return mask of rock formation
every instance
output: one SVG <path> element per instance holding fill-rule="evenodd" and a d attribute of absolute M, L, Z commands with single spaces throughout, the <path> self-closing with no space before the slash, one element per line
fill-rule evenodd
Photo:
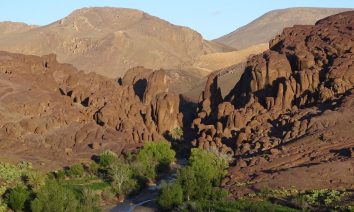
<path fill-rule="evenodd" d="M 35 161 L 54 160 L 58 163 L 60 158 L 63 163 L 76 159 L 88 158 L 93 154 L 108 149 L 112 149 L 117 152 L 122 152 L 134 149 L 145 141 L 160 140 L 167 131 L 180 126 L 179 99 L 177 95 L 165 93 L 166 84 L 164 80 L 165 74 L 163 70 L 152 72 L 146 78 L 146 87 L 143 91 L 135 90 L 134 86 L 139 80 L 134 79 L 128 80 L 129 76 L 124 77 L 124 83 L 119 83 L 114 80 L 93 73 L 87 74 L 77 70 L 70 65 L 57 63 L 55 55 L 51 55 L 40 57 L 0 52 L 0 147 L 2 155 L 6 155 L 10 158 L 17 156 Z M 141 95 L 143 99 L 138 98 L 139 92 L 143 92 Z"/>
<path fill-rule="evenodd" d="M 199 104 L 197 117 L 192 124 L 192 128 L 197 132 L 198 136 L 192 143 L 198 147 L 208 149 L 215 148 L 224 153 L 237 158 L 235 167 L 231 170 L 229 179 L 225 183 L 236 196 L 237 191 L 237 182 L 251 180 L 257 181 L 258 186 L 268 186 L 272 183 L 278 186 L 291 186 L 284 181 L 293 170 L 302 170 L 298 167 L 321 163 L 321 165 L 313 166 L 302 178 L 314 179 L 321 169 L 328 170 L 336 166 L 340 162 L 341 166 L 353 166 L 353 161 L 350 154 L 340 155 L 341 150 L 353 151 L 354 142 L 351 130 L 353 117 L 354 55 L 354 12 L 346 12 L 320 20 L 313 26 L 296 26 L 284 29 L 283 33 L 270 41 L 270 49 L 262 54 L 252 57 L 247 63 L 244 74 L 234 88 L 224 99 L 220 100 L 220 95 L 215 83 L 208 83 Z M 343 186 L 353 188 L 353 180 L 342 175 L 353 176 L 354 168 L 343 170 L 340 176 L 344 179 L 339 183 L 339 177 L 328 174 L 328 181 L 320 183 L 292 183 L 300 188 L 327 187 Z M 279 174 L 277 183 L 274 175 L 268 176 L 262 171 L 275 172 L 285 168 L 284 175 Z M 211 75 L 208 82 L 217 82 L 217 76 Z M 253 173 L 253 177 L 247 174 Z M 281 155 L 282 159 L 277 156 Z"/>

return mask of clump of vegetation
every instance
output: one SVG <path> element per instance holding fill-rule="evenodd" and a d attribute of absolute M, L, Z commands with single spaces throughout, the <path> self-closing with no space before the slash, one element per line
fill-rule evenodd
<path fill-rule="evenodd" d="M 108 150 L 104 151 L 104 152 L 100 154 L 99 159 L 99 165 L 102 167 L 106 168 L 110 166 L 115 162 L 119 159 L 118 158 L 117 154 L 109 150 Z"/>
<path fill-rule="evenodd" d="M 9 207 L 13 210 L 17 212 L 18 211 L 22 211 L 25 207 L 26 202 L 28 202 L 30 197 L 30 192 L 23 186 L 16 186 L 16 187 L 12 189 L 7 193 L 6 197 L 6 201 Z"/>
<path fill-rule="evenodd" d="M 156 177 L 158 171 L 168 169 L 169 166 L 175 159 L 176 152 L 171 149 L 171 145 L 165 141 L 161 141 L 159 142 L 146 142 L 141 150 L 139 150 L 136 156 L 136 159 L 134 164 L 135 170 L 141 176 L 149 179 L 150 180 L 154 180 Z"/>
<path fill-rule="evenodd" d="M 66 170 L 66 175 L 68 175 L 70 177 L 75 178 L 79 178 L 84 176 L 85 171 L 83 166 L 81 165 L 83 164 L 75 164 L 73 165 Z"/>
<path fill-rule="evenodd" d="M 117 162 L 110 166 L 108 170 L 108 174 L 112 188 L 117 194 L 121 195 L 125 195 L 136 189 L 137 185 L 137 181 L 134 177 L 132 167 L 122 161 L 117 161 Z"/>
<path fill-rule="evenodd" d="M 219 187 L 221 180 L 226 174 L 226 170 L 228 166 L 228 162 L 226 159 L 218 157 L 216 154 L 197 148 L 191 150 L 191 155 L 189 159 L 189 163 L 187 167 L 180 169 L 177 173 L 177 181 L 165 188 L 165 190 L 171 191 L 173 189 L 181 189 L 183 195 L 182 200 L 187 201 L 216 200 L 221 200 L 225 198 L 227 194 L 227 192 Z M 171 208 L 177 205 L 175 201 L 167 201 L 171 199 L 170 194 L 162 189 L 159 198 L 158 202 L 162 202 L 161 207 L 166 209 Z"/>
<path fill-rule="evenodd" d="M 344 197 L 348 194 L 347 193 L 342 191 L 326 189 L 319 189 L 321 190 L 316 190 L 308 191 L 300 195 L 300 199 L 305 202 L 313 206 L 322 206 L 320 205 L 330 206 L 337 202 L 338 202 Z"/>
<path fill-rule="evenodd" d="M 182 128 L 178 127 L 177 128 L 171 129 L 168 134 L 174 141 L 178 141 L 183 140 L 184 133 Z"/>
<path fill-rule="evenodd" d="M 77 211 L 78 207 L 78 201 L 72 191 L 66 188 L 55 181 L 52 181 L 47 183 L 44 187 L 41 188 L 37 194 L 35 199 L 31 202 L 31 210 L 34 212 L 58 211 Z"/>
<path fill-rule="evenodd" d="M 158 199 L 158 203 L 164 210 L 168 210 L 179 205 L 183 203 L 183 191 L 181 187 L 178 183 L 174 183 L 170 184 L 165 183 L 164 185 L 163 183 L 160 193 L 160 198 Z"/>

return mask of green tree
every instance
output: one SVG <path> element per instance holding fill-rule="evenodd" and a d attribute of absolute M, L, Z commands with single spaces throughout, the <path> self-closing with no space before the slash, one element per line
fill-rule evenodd
<path fill-rule="evenodd" d="M 116 192 L 121 195 L 125 195 L 131 191 L 136 187 L 137 183 L 135 179 L 133 177 L 133 172 L 129 164 L 126 164 L 122 161 L 118 161 L 109 167 L 108 171 L 108 175 L 111 181 L 111 185 L 115 192 Z"/>
<path fill-rule="evenodd" d="M 12 209 L 15 211 L 22 211 L 25 207 L 26 202 L 29 200 L 30 194 L 30 193 L 25 187 L 21 186 L 17 186 L 11 190 L 10 191 L 7 195 L 6 197 L 7 203 L 11 209 Z"/>
<path fill-rule="evenodd" d="M 156 176 L 156 171 L 167 167 L 175 160 L 175 156 L 176 154 L 171 148 L 171 144 L 165 141 L 161 141 L 159 142 L 147 142 L 145 143 L 143 148 L 139 150 L 136 156 L 136 162 L 137 164 L 135 165 L 137 170 L 141 175 L 146 177 L 150 179 L 154 179 Z"/>
<path fill-rule="evenodd" d="M 106 168 L 113 164 L 115 162 L 116 162 L 118 158 L 117 154 L 109 150 L 105 150 L 107 151 L 102 152 L 99 157 L 99 163 L 102 167 Z"/>
<path fill-rule="evenodd" d="M 218 157 L 218 156 L 213 153 L 197 148 L 195 148 L 191 150 L 191 155 L 189 159 L 190 166 L 195 172 L 195 173 L 201 177 L 205 178 L 212 181 L 214 184 L 218 184 L 221 179 L 227 174 L 228 162 L 225 158 Z"/>
<path fill-rule="evenodd" d="M 158 203 L 164 210 L 168 210 L 171 209 L 176 206 L 180 205 L 183 201 L 183 191 L 181 187 L 178 183 L 166 184 L 166 183 L 162 185 L 162 188 L 158 199 Z"/>
<path fill-rule="evenodd" d="M 45 186 L 41 188 L 37 194 L 37 197 L 33 200 L 31 204 L 31 208 L 33 212 L 45 212 L 49 211 L 62 212 L 73 212 L 77 211 L 78 207 L 78 202 L 73 192 L 70 190 L 60 185 L 55 181 L 49 181 Z"/>

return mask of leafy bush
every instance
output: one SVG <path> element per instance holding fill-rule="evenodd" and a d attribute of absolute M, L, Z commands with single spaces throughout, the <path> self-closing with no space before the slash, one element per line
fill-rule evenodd
<path fill-rule="evenodd" d="M 85 172 L 84 167 L 83 168 L 82 164 L 75 164 L 73 165 L 66 170 L 66 174 L 70 177 L 83 177 Z"/>
<path fill-rule="evenodd" d="M 178 183 L 168 184 L 164 183 L 162 186 L 158 200 L 158 204 L 165 210 L 171 209 L 176 206 L 180 205 L 183 201 L 183 191 L 181 187 Z"/>
<path fill-rule="evenodd" d="M 38 191 L 41 187 L 45 185 L 46 177 L 46 176 L 38 172 L 32 171 L 27 176 L 28 180 L 28 184 L 30 188 L 34 191 Z"/>
<path fill-rule="evenodd" d="M 115 162 L 116 162 L 118 158 L 117 154 L 109 150 L 105 150 L 107 151 L 102 152 L 99 157 L 99 163 L 102 167 L 106 168 L 113 164 Z"/>
<path fill-rule="evenodd" d="M 121 195 L 125 195 L 136 188 L 137 183 L 135 179 L 133 177 L 133 172 L 130 166 L 121 161 L 118 161 L 109 167 L 108 171 L 108 175 L 110 179 L 112 188 L 113 188 L 115 192 Z"/>
<path fill-rule="evenodd" d="M 30 193 L 25 187 L 21 186 L 17 186 L 11 190 L 10 191 L 6 196 L 6 200 L 9 207 L 15 211 L 22 211 L 25 207 L 26 202 L 29 200 L 30 194 Z"/>
<path fill-rule="evenodd" d="M 171 145 L 165 141 L 161 141 L 159 142 L 146 142 L 143 148 L 139 150 L 136 156 L 136 162 L 135 167 L 137 171 L 142 176 L 144 176 L 150 179 L 155 179 L 156 175 L 156 171 L 159 169 L 166 168 L 174 161 L 176 153 L 171 149 Z"/>
<path fill-rule="evenodd" d="M 54 173 L 56 178 L 56 179 L 60 180 L 65 179 L 65 171 L 63 170 L 59 170 Z"/>
<path fill-rule="evenodd" d="M 201 177 L 208 179 L 206 180 L 211 180 L 214 184 L 218 184 L 221 179 L 227 174 L 228 162 L 225 158 L 221 158 L 219 157 L 215 154 L 198 148 L 195 148 L 191 150 L 191 155 L 189 159 L 189 165 L 195 172 L 195 173 Z"/>
<path fill-rule="evenodd" d="M 82 191 L 81 196 L 80 207 L 80 211 L 85 212 L 94 212 L 99 211 L 99 206 L 100 198 L 94 191 L 90 189 L 84 188 Z"/>
<path fill-rule="evenodd" d="M 6 202 L 5 204 L 1 198 L 0 199 L 0 212 L 6 212 L 7 211 L 7 207 Z"/>
<path fill-rule="evenodd" d="M 29 172 L 32 168 L 31 164 L 29 163 L 22 162 L 16 165 L 0 162 L 0 184 L 4 184 L 4 185 L 8 184 L 12 184 L 19 183 L 22 181 L 22 176 Z"/>
<path fill-rule="evenodd" d="M 78 206 L 78 202 L 73 192 L 70 190 L 60 185 L 54 181 L 49 181 L 45 186 L 41 188 L 37 194 L 37 197 L 33 200 L 31 204 L 31 208 L 33 212 L 45 212 L 49 211 L 64 212 L 73 212 L 77 211 Z"/>
<path fill-rule="evenodd" d="M 219 188 L 221 180 L 226 174 L 226 170 L 228 166 L 228 162 L 225 158 L 219 157 L 215 154 L 210 152 L 199 149 L 192 149 L 190 158 L 188 166 L 178 170 L 177 173 L 177 182 L 180 186 L 183 191 L 183 198 L 188 201 L 195 200 L 222 200 L 227 196 L 227 192 L 223 189 Z"/>

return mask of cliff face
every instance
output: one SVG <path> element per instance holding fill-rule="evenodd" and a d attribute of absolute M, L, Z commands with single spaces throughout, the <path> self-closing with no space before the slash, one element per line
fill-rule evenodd
<path fill-rule="evenodd" d="M 111 149 L 119 153 L 134 149 L 146 141 L 158 140 L 163 139 L 163 135 L 173 128 L 179 127 L 182 116 L 179 112 L 179 96 L 165 92 L 166 85 L 165 74 L 163 70 L 155 72 L 151 71 L 146 77 L 140 78 L 146 82 L 139 92 L 136 88 L 137 80 L 125 80 L 124 84 L 120 84 L 114 80 L 93 73 L 87 74 L 77 70 L 70 65 L 58 63 L 54 55 L 40 57 L 0 52 L 0 153 L 8 158 L 25 159 L 36 162 L 51 161 L 48 165 L 52 165 L 60 163 L 65 164 L 75 160 L 84 159 L 89 159 L 93 154 L 98 153 L 106 149 Z M 140 91 L 144 99 L 138 98 Z M 133 78 L 127 75 L 125 79 Z"/>
<path fill-rule="evenodd" d="M 192 142 L 197 146 L 207 149 L 215 148 L 226 154 L 238 157 L 237 163 L 230 175 L 227 185 L 232 187 L 238 180 L 261 180 L 263 186 L 270 182 L 280 185 L 291 186 L 284 182 L 284 176 L 297 167 L 309 165 L 314 172 L 318 173 L 320 169 L 311 163 L 324 163 L 322 170 L 333 166 L 336 160 L 348 165 L 353 163 L 353 149 L 354 141 L 351 128 L 353 119 L 354 53 L 354 12 L 347 12 L 320 20 L 313 26 L 296 26 L 284 29 L 283 33 L 270 41 L 270 49 L 262 54 L 252 57 L 247 63 L 245 72 L 234 88 L 225 98 L 221 99 L 218 89 L 216 76 L 211 75 L 199 103 L 198 116 L 194 121 L 192 125 L 199 137 Z M 353 187 L 353 182 L 346 176 L 340 184 L 332 184 L 325 178 L 324 183 L 307 183 L 299 183 L 300 187 L 314 187 L 342 185 Z M 287 168 L 286 174 L 278 176 L 279 180 L 274 180 L 270 174 L 259 174 L 257 179 L 247 176 L 247 173 L 257 172 L 268 168 L 269 173 L 282 168 Z M 349 151 L 347 157 L 342 158 L 335 151 Z M 353 176 L 353 169 L 348 169 L 342 172 L 349 176 Z M 309 181 L 313 180 L 314 176 L 306 173 L 303 177 L 309 176 Z M 336 182 L 337 177 L 331 174 L 332 182 Z"/>

